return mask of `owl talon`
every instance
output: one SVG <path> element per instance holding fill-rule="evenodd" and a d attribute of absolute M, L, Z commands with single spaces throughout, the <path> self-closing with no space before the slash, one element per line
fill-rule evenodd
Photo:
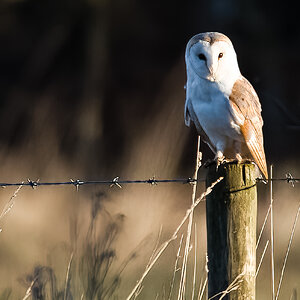
<path fill-rule="evenodd" d="M 236 154 L 236 159 L 238 163 L 241 163 L 243 159 L 242 158 L 241 154 L 239 153 Z"/>
<path fill-rule="evenodd" d="M 225 161 L 225 158 L 222 152 L 220 151 L 218 151 L 215 157 L 216 167 L 216 171 L 217 171 L 219 166 Z"/>

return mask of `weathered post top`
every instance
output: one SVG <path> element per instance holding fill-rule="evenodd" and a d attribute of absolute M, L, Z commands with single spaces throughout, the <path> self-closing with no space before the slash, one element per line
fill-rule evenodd
<path fill-rule="evenodd" d="M 207 197 L 206 203 L 207 221 L 207 239 L 208 261 L 208 298 L 212 297 L 221 292 L 226 291 L 228 294 L 221 299 L 240 300 L 255 300 L 255 294 L 256 251 L 256 229 L 257 207 L 257 198 L 255 169 L 255 165 L 250 162 L 244 162 L 240 163 L 234 161 L 221 164 L 217 169 L 215 164 L 209 165 L 206 181 L 207 187 L 222 175 L 224 178 Z M 220 299 L 223 295 L 221 294 L 213 299 Z"/>

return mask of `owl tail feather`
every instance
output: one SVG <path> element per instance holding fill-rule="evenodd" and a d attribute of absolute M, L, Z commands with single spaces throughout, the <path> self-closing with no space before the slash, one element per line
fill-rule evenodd
<path fill-rule="evenodd" d="M 266 160 L 265 155 L 262 144 L 257 143 L 257 141 L 255 140 L 248 140 L 250 141 L 246 141 L 246 142 L 251 154 L 252 155 L 255 162 L 262 173 L 266 180 L 268 180 L 268 174 Z"/>

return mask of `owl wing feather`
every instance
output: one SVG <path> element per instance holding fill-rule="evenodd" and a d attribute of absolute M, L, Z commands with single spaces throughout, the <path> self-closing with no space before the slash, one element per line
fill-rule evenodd
<path fill-rule="evenodd" d="M 191 120 L 192 120 L 196 127 L 198 133 L 201 137 L 201 138 L 210 148 L 214 154 L 216 154 L 216 150 L 212 143 L 211 142 L 208 136 L 202 127 L 194 111 L 191 101 L 190 101 L 189 98 L 186 99 L 185 108 L 184 114 L 185 118 L 185 122 L 186 126 L 190 127 L 190 124 Z"/>
<path fill-rule="evenodd" d="M 236 81 L 232 89 L 232 93 L 229 97 L 229 101 L 233 114 L 239 125 L 247 146 L 255 162 L 265 177 L 268 180 L 268 175 L 263 143 L 263 134 L 262 130 L 263 122 L 261 115 L 261 105 L 258 97 L 254 89 L 247 79 L 242 77 Z"/>

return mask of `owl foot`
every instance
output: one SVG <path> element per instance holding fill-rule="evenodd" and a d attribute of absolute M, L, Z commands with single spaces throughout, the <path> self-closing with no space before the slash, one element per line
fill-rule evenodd
<path fill-rule="evenodd" d="M 216 170 L 218 170 L 218 167 L 225 161 L 225 157 L 221 151 L 217 151 L 217 153 L 215 157 L 216 166 Z"/>
<path fill-rule="evenodd" d="M 253 162 L 251 159 L 247 158 L 242 158 L 240 154 L 236 154 L 236 158 L 231 160 L 232 162 L 241 163 L 249 163 Z"/>
<path fill-rule="evenodd" d="M 243 159 L 242 158 L 242 157 L 240 153 L 236 153 L 236 159 L 238 163 L 241 163 Z"/>
<path fill-rule="evenodd" d="M 216 162 L 216 171 L 218 171 L 219 166 L 225 161 L 221 159 L 217 159 L 215 160 Z"/>

